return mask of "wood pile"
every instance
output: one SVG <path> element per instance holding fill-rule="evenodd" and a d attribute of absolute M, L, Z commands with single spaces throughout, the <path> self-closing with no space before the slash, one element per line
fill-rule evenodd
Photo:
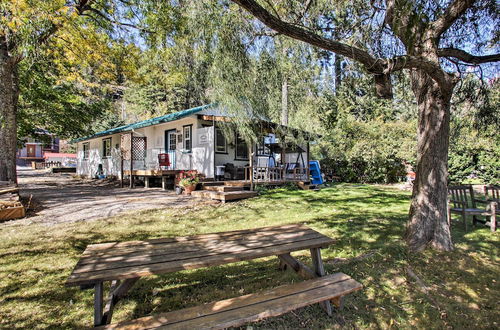
<path fill-rule="evenodd" d="M 19 188 L 12 184 L 5 182 L 0 181 L 0 221 L 9 220 L 25 217 L 25 209 L 20 201 L 19 192 Z"/>

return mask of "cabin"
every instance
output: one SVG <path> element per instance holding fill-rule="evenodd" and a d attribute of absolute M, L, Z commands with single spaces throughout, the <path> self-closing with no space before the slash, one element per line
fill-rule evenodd
<path fill-rule="evenodd" d="M 44 162 L 46 153 L 58 153 L 59 151 L 60 142 L 59 138 L 47 131 L 43 129 L 36 129 L 34 133 L 33 137 L 28 137 L 22 138 L 22 146 L 17 151 L 16 160 L 16 164 L 20 166 L 31 166 L 32 162 Z"/>
<path fill-rule="evenodd" d="M 300 132 L 260 119 L 254 122 L 262 129 L 258 141 L 250 146 L 239 133 L 234 124 L 234 135 L 227 132 L 234 118 L 227 114 L 216 105 L 205 105 L 189 109 L 99 132 L 93 135 L 74 140 L 77 144 L 77 174 L 81 176 L 102 178 L 112 176 L 122 180 L 129 177 L 143 179 L 148 187 L 150 179 L 161 179 L 162 187 L 173 186 L 175 176 L 182 171 L 193 170 L 202 175 L 205 181 L 228 181 L 239 182 L 243 184 L 264 182 L 269 183 L 285 183 L 291 181 L 309 181 L 309 142 L 301 137 L 301 142 L 297 142 Z M 130 180 L 131 187 L 135 180 Z"/>

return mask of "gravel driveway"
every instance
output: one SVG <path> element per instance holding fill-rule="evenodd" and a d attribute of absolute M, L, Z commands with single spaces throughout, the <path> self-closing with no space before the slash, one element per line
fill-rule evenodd
<path fill-rule="evenodd" d="M 26 218 L 13 221 L 4 222 L 3 225 L 25 222 L 30 223 L 41 223 L 52 224 L 91 220 L 113 216 L 128 211 L 154 209 L 172 207 L 186 207 L 201 203 L 190 196 L 177 195 L 172 191 L 164 191 L 159 188 L 147 188 L 137 187 L 133 189 L 125 188 L 120 188 L 118 182 L 109 182 L 101 180 L 83 180 L 74 178 L 71 174 L 53 174 L 45 170 L 33 170 L 25 168 L 18 168 L 18 179 L 21 196 L 25 198 L 32 196 L 32 203 L 35 207 L 35 212 L 29 212 Z"/>

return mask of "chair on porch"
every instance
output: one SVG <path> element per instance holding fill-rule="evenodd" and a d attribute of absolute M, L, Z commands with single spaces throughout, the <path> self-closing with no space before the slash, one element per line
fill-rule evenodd
<path fill-rule="evenodd" d="M 160 169 L 162 169 L 162 167 L 166 167 L 166 168 L 170 167 L 171 163 L 170 162 L 169 154 L 167 153 L 161 153 L 159 154 L 158 155 L 158 161 Z"/>

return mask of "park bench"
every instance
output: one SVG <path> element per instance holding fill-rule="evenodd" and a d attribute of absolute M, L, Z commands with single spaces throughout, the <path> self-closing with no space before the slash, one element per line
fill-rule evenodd
<path fill-rule="evenodd" d="M 353 291 L 361 289 L 361 285 L 346 275 L 339 273 L 326 277 L 321 256 L 320 249 L 333 244 L 334 240 L 300 224 L 287 225 L 183 237 L 156 239 L 144 241 L 118 242 L 89 245 L 84 252 L 65 284 L 71 286 L 78 285 L 82 288 L 94 288 L 94 326 L 103 326 L 111 323 L 114 306 L 122 299 L 140 277 L 145 276 L 220 265 L 276 255 L 280 259 L 280 269 L 290 268 L 309 281 L 277 288 L 268 292 L 240 297 L 160 315 L 137 319 L 129 322 L 116 324 L 110 327 L 148 328 L 157 326 L 174 328 L 225 327 L 258 320 L 265 317 L 279 315 L 300 307 L 317 303 L 330 315 L 333 313 L 331 303 L 340 308 L 342 304 L 342 297 Z M 313 264 L 311 269 L 290 255 L 291 251 L 310 250 Z M 106 280 L 112 282 L 106 304 L 104 304 L 103 285 Z"/>
<path fill-rule="evenodd" d="M 484 193 L 487 200 L 496 201 L 497 203 L 497 207 L 500 200 L 500 186 L 496 185 L 485 185 L 484 188 Z"/>
<path fill-rule="evenodd" d="M 475 198 L 472 185 L 459 185 L 455 186 L 448 186 L 449 196 L 450 194 L 448 205 L 448 220 L 451 225 L 451 214 L 461 214 L 465 230 L 467 230 L 467 217 L 468 215 L 473 217 L 473 226 L 477 223 L 487 223 L 487 220 L 478 219 L 478 216 L 483 216 L 490 219 L 490 227 L 492 231 L 496 231 L 496 214 L 498 213 L 497 206 L 497 202 L 493 200 Z M 476 203 L 485 204 L 485 208 L 478 208 Z"/>

